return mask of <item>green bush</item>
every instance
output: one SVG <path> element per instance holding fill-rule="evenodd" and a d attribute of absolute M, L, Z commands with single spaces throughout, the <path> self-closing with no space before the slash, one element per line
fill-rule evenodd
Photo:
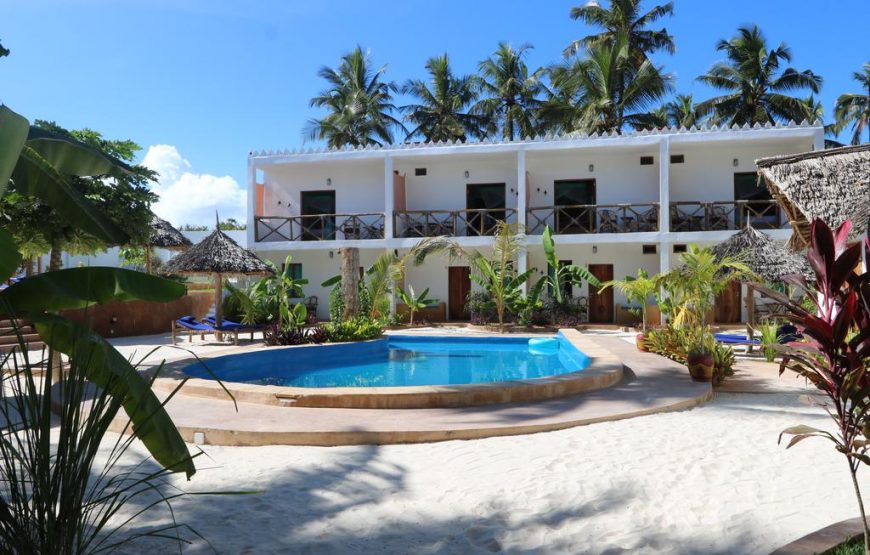
<path fill-rule="evenodd" d="M 329 295 L 328 308 L 330 321 L 337 322 L 342 320 L 344 309 L 344 301 L 341 292 L 340 285 L 336 285 L 330 291 Z M 372 303 L 370 293 L 363 283 L 360 283 L 359 292 L 359 313 L 362 315 L 367 315 L 371 313 Z"/>
<path fill-rule="evenodd" d="M 377 338 L 383 335 L 383 328 L 381 322 L 368 318 L 360 317 L 354 319 L 343 321 L 339 320 L 335 321 L 331 321 L 323 325 L 327 335 L 329 342 L 343 342 L 367 340 Z"/>

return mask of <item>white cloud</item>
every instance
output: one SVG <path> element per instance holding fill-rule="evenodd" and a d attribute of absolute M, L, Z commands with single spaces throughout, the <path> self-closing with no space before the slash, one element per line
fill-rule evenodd
<path fill-rule="evenodd" d="M 149 147 L 141 164 L 159 173 L 158 182 L 152 186 L 152 190 L 161 197 L 151 208 L 159 216 L 178 226 L 186 224 L 193 224 L 214 226 L 216 210 L 219 214 L 221 219 L 234 218 L 243 223 L 246 218 L 247 192 L 230 176 L 219 177 L 214 175 L 194 173 L 190 162 L 182 157 L 174 145 L 154 145 Z"/>

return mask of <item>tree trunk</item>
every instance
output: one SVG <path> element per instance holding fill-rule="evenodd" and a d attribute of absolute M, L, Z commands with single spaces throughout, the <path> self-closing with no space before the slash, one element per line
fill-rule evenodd
<path fill-rule="evenodd" d="M 856 475 L 857 470 L 853 465 L 851 459 L 847 458 L 849 466 L 850 473 L 860 512 L 864 534 L 864 544 L 865 554 L 870 555 L 870 530 L 867 522 L 864 505 Z"/>
<path fill-rule="evenodd" d="M 25 269 L 24 267 L 26 277 L 29 277 L 33 275 L 34 264 L 34 260 L 33 257 L 28 257 L 26 260 L 25 265 Z"/>
<path fill-rule="evenodd" d="M 62 260 L 61 256 L 62 252 L 62 243 L 59 237 L 53 236 L 51 242 L 51 247 L 48 271 L 55 271 L 61 269 L 62 265 Z"/>
<path fill-rule="evenodd" d="M 145 248 L 145 269 L 146 273 L 150 275 L 152 272 L 151 248 L 151 247 L 146 245 Z"/>
<path fill-rule="evenodd" d="M 341 261 L 341 290 L 344 303 L 343 320 L 348 320 L 359 316 L 359 252 L 358 248 L 343 248 L 339 250 Z"/>

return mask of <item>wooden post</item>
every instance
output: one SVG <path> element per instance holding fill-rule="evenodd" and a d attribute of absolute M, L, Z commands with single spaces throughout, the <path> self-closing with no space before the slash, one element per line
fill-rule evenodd
<path fill-rule="evenodd" d="M 748 341 L 747 350 L 748 354 L 752 352 L 752 346 L 751 341 L 756 324 L 755 319 L 755 290 L 752 284 L 747 284 L 746 308 L 747 310 L 747 337 Z"/>
<path fill-rule="evenodd" d="M 223 288 L 222 273 L 214 273 L 215 289 L 215 322 L 217 327 L 222 326 L 222 290 Z M 216 332 L 216 337 L 218 341 L 223 341 L 223 333 L 219 331 Z"/>
<path fill-rule="evenodd" d="M 151 246 L 145 245 L 145 259 L 146 273 L 150 275 L 152 273 Z"/>

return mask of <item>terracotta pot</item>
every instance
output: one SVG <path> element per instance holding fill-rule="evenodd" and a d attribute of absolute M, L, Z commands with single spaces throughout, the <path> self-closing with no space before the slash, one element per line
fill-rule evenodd
<path fill-rule="evenodd" d="M 714 358 L 712 354 L 695 354 L 687 354 L 687 364 L 691 377 L 695 380 L 708 382 L 712 380 L 714 369 Z"/>
<path fill-rule="evenodd" d="M 646 343 L 646 337 L 645 333 L 638 333 L 636 336 L 636 345 L 638 350 L 642 352 L 649 352 Z"/>

